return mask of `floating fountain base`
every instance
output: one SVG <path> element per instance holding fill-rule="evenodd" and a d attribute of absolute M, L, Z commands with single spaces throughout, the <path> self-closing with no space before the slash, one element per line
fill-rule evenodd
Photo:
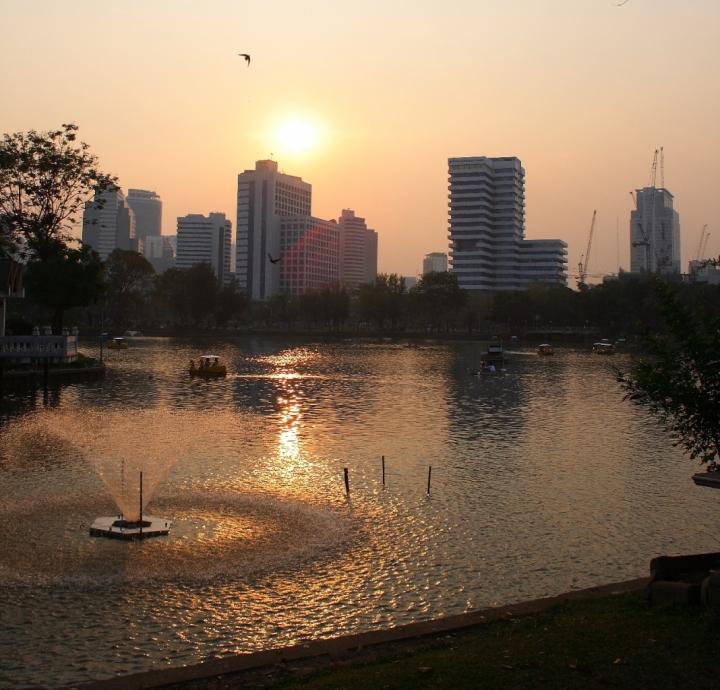
<path fill-rule="evenodd" d="M 167 535 L 171 524 L 171 520 L 144 515 L 142 521 L 132 522 L 126 521 L 122 516 L 98 517 L 91 526 L 89 532 L 91 536 L 125 540 L 136 540 Z"/>

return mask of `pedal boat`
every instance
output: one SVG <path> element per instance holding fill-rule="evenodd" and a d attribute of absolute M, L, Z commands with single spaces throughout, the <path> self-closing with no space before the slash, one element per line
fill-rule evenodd
<path fill-rule="evenodd" d="M 123 337 L 116 337 L 111 340 L 106 346 L 110 349 L 128 349 L 128 344 Z"/>
<path fill-rule="evenodd" d="M 225 364 L 219 364 L 219 357 L 215 355 L 204 355 L 200 357 L 199 367 L 196 367 L 194 359 L 190 361 L 190 367 L 189 372 L 190 376 L 217 377 L 225 376 L 227 372 Z"/>

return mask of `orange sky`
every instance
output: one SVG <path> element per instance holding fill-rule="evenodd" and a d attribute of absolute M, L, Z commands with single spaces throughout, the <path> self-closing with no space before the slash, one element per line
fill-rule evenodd
<path fill-rule="evenodd" d="M 223 211 L 235 223 L 236 174 L 273 152 L 282 170 L 313 184 L 313 214 L 325 218 L 337 217 L 342 208 L 351 207 L 379 232 L 379 270 L 416 275 L 426 252 L 447 250 L 447 158 L 451 156 L 519 156 L 526 170 L 527 238 L 560 237 L 569 243 L 571 274 L 585 248 L 593 209 L 599 214 L 590 272 L 617 270 L 616 217 L 620 226 L 620 265 L 629 268 L 629 190 L 647 184 L 654 149 L 665 147 L 666 181 L 681 217 L 683 270 L 695 251 L 703 223 L 709 223 L 708 253 L 720 255 L 720 2 L 716 0 L 630 0 L 620 8 L 608 0 L 322 0 L 245 2 L 241 0 L 127 0 L 111 3 L 83 0 L 0 0 L 0 65 L 0 132 L 53 128 L 73 120 L 106 171 L 119 175 L 121 186 L 155 189 L 164 201 L 164 234 L 174 234 L 177 215 Z M 317 129 L 315 144 L 301 154 L 284 150 L 275 133 L 287 119 L 303 120 Z M 251 53 L 250 68 L 236 54 Z"/>

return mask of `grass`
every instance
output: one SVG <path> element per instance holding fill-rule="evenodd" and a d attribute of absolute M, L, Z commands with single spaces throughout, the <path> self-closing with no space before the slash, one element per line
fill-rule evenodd
<path fill-rule="evenodd" d="M 608 687 L 640 689 L 720 688 L 720 660 L 716 648 L 720 640 L 720 611 L 704 608 L 647 608 L 642 604 L 640 591 L 601 599 L 567 602 L 540 614 L 491 623 L 426 641 L 415 641 L 415 649 L 397 654 L 378 648 L 368 661 L 334 663 L 326 658 L 309 673 L 307 663 L 283 668 L 252 679 L 243 673 L 177 685 L 184 690 L 256 687 L 322 689 L 396 689 L 451 688 L 455 690 L 487 688 L 593 688 Z"/>

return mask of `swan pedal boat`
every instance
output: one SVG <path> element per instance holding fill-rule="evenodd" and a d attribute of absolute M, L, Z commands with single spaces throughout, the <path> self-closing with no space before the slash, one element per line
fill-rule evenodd
<path fill-rule="evenodd" d="M 215 355 L 204 355 L 200 357 L 200 366 L 196 367 L 194 359 L 190 361 L 189 375 L 193 376 L 216 377 L 225 376 L 227 372 L 226 366 L 219 363 L 219 357 Z"/>
<path fill-rule="evenodd" d="M 128 349 L 128 344 L 123 337 L 116 337 L 111 340 L 106 346 L 110 349 Z"/>

